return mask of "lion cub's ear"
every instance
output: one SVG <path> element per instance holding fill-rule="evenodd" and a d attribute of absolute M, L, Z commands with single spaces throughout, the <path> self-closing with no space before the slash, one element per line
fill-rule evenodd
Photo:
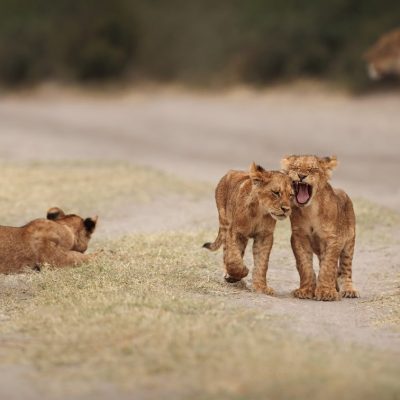
<path fill-rule="evenodd" d="M 333 169 L 338 165 L 338 161 L 336 156 L 331 156 L 329 157 L 325 157 L 319 158 L 319 161 L 322 166 L 326 171 L 328 174 L 328 176 L 330 176 Z"/>
<path fill-rule="evenodd" d="M 250 173 L 266 172 L 265 171 L 265 169 L 259 165 L 255 164 L 255 162 L 251 162 L 253 163 L 250 166 Z"/>
<path fill-rule="evenodd" d="M 249 173 L 251 180 L 254 185 L 260 185 L 265 179 L 266 171 L 262 166 L 258 165 L 253 162 L 250 167 L 249 172 Z"/>
<path fill-rule="evenodd" d="M 47 212 L 47 219 L 50 220 L 57 220 L 64 217 L 65 215 L 65 213 L 60 208 L 56 207 L 51 207 Z"/>
<path fill-rule="evenodd" d="M 85 228 L 89 233 L 93 233 L 93 232 L 95 229 L 97 223 L 98 217 L 96 216 L 92 218 L 87 218 L 84 220 L 84 224 Z"/>
<path fill-rule="evenodd" d="M 281 159 L 281 167 L 283 171 L 288 171 L 290 167 L 290 166 L 293 156 L 285 156 L 285 157 Z"/>

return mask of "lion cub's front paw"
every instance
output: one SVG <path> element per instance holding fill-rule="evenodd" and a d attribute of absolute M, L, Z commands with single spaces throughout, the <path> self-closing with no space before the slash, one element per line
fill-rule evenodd
<path fill-rule="evenodd" d="M 242 278 L 248 277 L 246 276 L 249 274 L 249 270 L 245 265 L 242 271 Z"/>
<path fill-rule="evenodd" d="M 228 283 L 235 283 L 241 281 L 242 277 L 232 276 L 227 273 L 225 273 L 224 276 L 225 281 Z"/>
<path fill-rule="evenodd" d="M 300 299 L 313 299 L 314 297 L 314 289 L 312 288 L 299 288 L 293 291 L 293 296 Z"/>
<path fill-rule="evenodd" d="M 227 264 L 224 276 L 225 281 L 229 283 L 234 283 L 239 281 L 247 276 L 249 272 L 249 269 L 245 266 L 235 264 L 231 263 L 232 264 Z"/>
<path fill-rule="evenodd" d="M 351 290 L 344 290 L 340 292 L 341 296 L 345 298 L 356 298 L 360 297 L 360 296 L 357 290 L 353 289 L 349 289 Z"/>
<path fill-rule="evenodd" d="M 337 301 L 341 299 L 340 293 L 336 291 L 336 289 L 317 288 L 315 291 L 315 299 L 318 301 Z"/>
<path fill-rule="evenodd" d="M 231 267 L 226 269 L 228 270 L 224 273 L 224 278 L 226 282 L 230 283 L 234 283 L 238 282 L 243 278 L 244 278 L 248 275 L 249 271 L 247 267 L 243 266 L 245 267 L 239 270 Z"/>
<path fill-rule="evenodd" d="M 273 288 L 263 285 L 253 285 L 253 291 L 257 292 L 255 293 L 265 294 L 270 296 L 274 296 L 275 294 L 275 292 Z"/>

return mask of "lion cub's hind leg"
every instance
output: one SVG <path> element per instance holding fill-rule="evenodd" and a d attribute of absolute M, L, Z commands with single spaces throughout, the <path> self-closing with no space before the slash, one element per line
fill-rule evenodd
<path fill-rule="evenodd" d="M 269 295 L 274 295 L 274 290 L 268 286 L 266 277 L 268 268 L 269 258 L 273 243 L 273 234 L 266 234 L 264 235 L 258 235 L 254 238 L 253 249 L 254 266 L 253 275 L 253 288 L 257 293 L 261 293 Z"/>
<path fill-rule="evenodd" d="M 355 298 L 359 297 L 358 291 L 353 287 L 352 276 L 352 263 L 354 251 L 354 247 L 355 241 L 353 237 L 344 247 L 340 255 L 339 260 L 338 284 L 340 291 L 342 297 L 349 298 Z"/>
<path fill-rule="evenodd" d="M 336 287 L 337 278 L 338 270 L 338 263 L 340 251 L 336 242 L 333 240 L 327 243 L 324 251 L 321 255 L 320 270 L 318 275 L 317 284 L 315 291 L 315 299 L 319 301 L 337 301 L 341 299 Z"/>

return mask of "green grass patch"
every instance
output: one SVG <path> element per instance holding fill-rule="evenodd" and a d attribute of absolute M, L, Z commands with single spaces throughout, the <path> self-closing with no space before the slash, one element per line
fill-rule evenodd
<path fill-rule="evenodd" d="M 296 398 L 393 399 L 400 391 L 398 358 L 392 354 L 350 347 L 341 343 L 324 343 L 298 338 L 282 328 L 281 321 L 269 316 L 267 310 L 258 307 L 250 308 L 237 301 L 237 297 L 250 299 L 257 295 L 222 284 L 219 261 L 198 246 L 209 236 L 200 233 L 129 236 L 107 245 L 114 253 L 107 253 L 96 263 L 77 269 L 52 270 L 22 275 L 0 277 L 0 293 L 2 358 L 5 362 L 33 367 L 35 382 L 49 390 L 67 390 L 63 382 L 76 383 L 72 387 L 90 391 L 99 382 L 110 382 L 122 391 L 127 389 L 136 393 L 146 392 L 152 399 L 167 394 L 175 398 L 210 399 L 279 399 Z"/>

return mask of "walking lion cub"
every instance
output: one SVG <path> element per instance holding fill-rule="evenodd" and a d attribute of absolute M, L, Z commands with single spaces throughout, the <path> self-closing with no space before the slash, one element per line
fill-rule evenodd
<path fill-rule="evenodd" d="M 39 269 L 42 265 L 47 264 L 55 267 L 76 266 L 88 261 L 94 256 L 82 254 L 87 250 L 88 244 L 97 222 L 97 217 L 84 219 L 74 214 L 67 215 L 60 209 L 55 207 L 48 210 L 46 219 L 36 219 L 21 227 L 14 227 L 0 226 L 0 273 L 6 274 L 23 272 L 26 268 Z"/>
<path fill-rule="evenodd" d="M 291 200 L 294 194 L 291 179 L 283 173 L 275 171 L 267 171 L 253 162 L 249 172 L 231 170 L 221 179 L 216 189 L 215 195 L 219 218 L 219 231 L 216 240 L 212 243 L 206 243 L 202 246 L 214 252 L 223 244 L 225 273 L 224 277 L 226 281 L 232 283 L 238 281 L 247 276 L 249 271 L 242 260 L 249 238 L 254 239 L 253 248 L 254 265 L 253 276 L 253 287 L 256 292 L 274 295 L 273 289 L 267 285 L 266 275 L 268 267 L 269 257 L 273 242 L 273 233 L 277 220 L 282 220 L 289 216 L 291 211 Z"/>

